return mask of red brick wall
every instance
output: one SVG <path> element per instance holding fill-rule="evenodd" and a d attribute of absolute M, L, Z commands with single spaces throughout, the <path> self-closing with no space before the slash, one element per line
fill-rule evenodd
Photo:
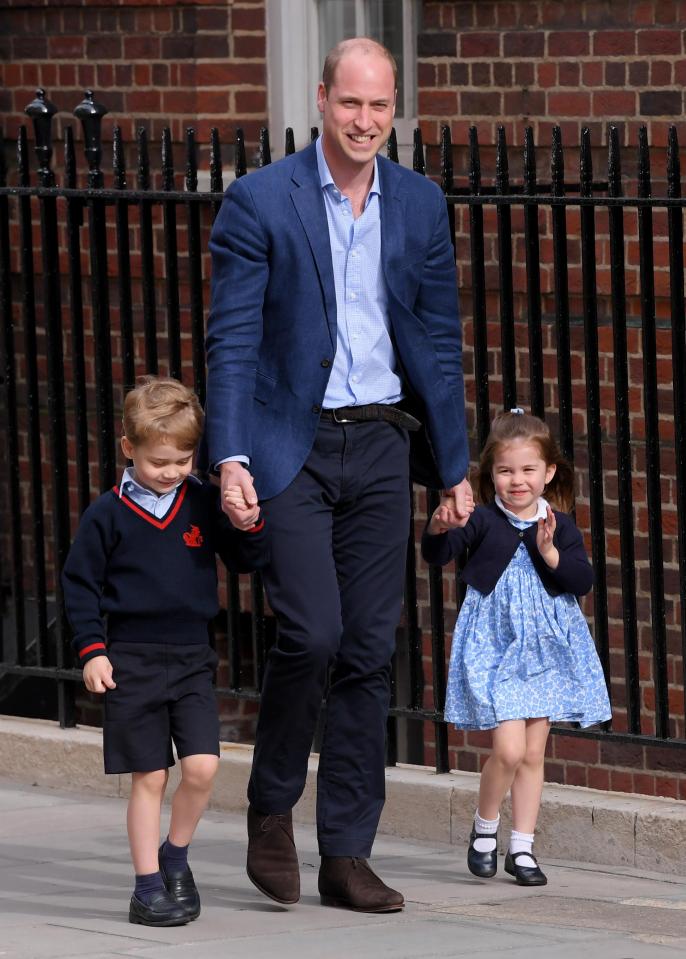
<path fill-rule="evenodd" d="M 427 0 L 422 5 L 423 21 L 418 43 L 418 110 L 425 141 L 437 144 L 440 124 L 449 119 L 454 143 L 466 144 L 470 124 L 476 124 L 485 143 L 493 143 L 496 125 L 504 124 L 509 143 L 523 143 L 523 126 L 532 124 L 536 140 L 548 144 L 552 124 L 560 124 L 566 145 L 578 145 L 582 126 L 589 126 L 593 144 L 604 143 L 607 122 L 620 121 L 626 143 L 635 143 L 638 125 L 647 124 L 651 144 L 664 145 L 669 124 L 683 115 L 686 51 L 683 27 L 686 22 L 686 2 L 678 0 L 582 0 L 578 2 L 547 0 Z"/>
<path fill-rule="evenodd" d="M 64 123 L 79 127 L 71 113 L 89 87 L 111 112 L 103 123 L 103 136 L 107 142 L 114 121 L 122 127 L 125 140 L 133 140 L 137 126 L 145 125 L 152 140 L 157 141 L 164 126 L 170 126 L 174 141 L 181 142 L 187 126 L 195 127 L 200 143 L 207 143 L 211 126 L 219 127 L 221 142 L 232 143 L 235 127 L 243 126 L 248 143 L 255 143 L 267 116 L 265 11 L 264 0 L 94 0 L 47 5 L 40 0 L 5 0 L 0 45 L 0 104 L 6 137 L 14 137 L 19 124 L 28 122 L 23 109 L 34 97 L 36 88 L 41 86 L 60 111 L 54 128 L 59 141 Z"/>
<path fill-rule="evenodd" d="M 681 126 L 686 70 L 686 3 L 667 0 L 562 3 L 551 0 L 452 0 L 448 3 L 425 0 L 418 46 L 418 112 L 432 175 L 438 173 L 440 126 L 448 122 L 452 133 L 456 187 L 468 187 L 468 130 L 477 126 L 485 192 L 493 192 L 496 127 L 504 125 L 508 142 L 510 179 L 521 183 L 524 127 L 533 126 L 539 182 L 550 182 L 549 151 L 553 124 L 562 127 L 567 182 L 578 182 L 580 129 L 590 127 L 595 179 L 607 178 L 607 123 L 615 120 L 620 129 L 625 192 L 635 196 L 637 129 L 645 123 L 651 145 L 653 195 L 665 195 L 665 142 L 669 125 L 676 122 L 682 144 L 686 144 L 686 130 Z M 661 209 L 653 214 L 661 453 L 662 513 L 671 736 L 684 738 L 684 697 L 677 553 L 672 379 L 681 373 L 672 367 L 666 215 Z M 607 211 L 596 212 L 596 255 L 603 448 L 611 682 L 615 733 L 627 729 L 624 678 L 624 629 L 620 587 L 614 403 L 614 368 L 610 304 L 610 266 Z M 653 735 L 655 698 L 650 600 L 644 447 L 645 431 L 636 212 L 625 215 L 630 423 L 632 440 L 641 712 L 644 734 Z M 590 787 L 686 798 L 686 751 L 556 736 L 549 741 L 546 780 Z M 574 416 L 578 523 L 588 538 L 589 522 L 580 253 L 579 208 L 567 208 Z M 496 212 L 485 208 L 488 338 L 492 412 L 502 405 Z M 472 281 L 468 209 L 456 208 L 457 259 L 463 312 L 468 418 L 474 424 Z M 527 406 L 529 365 L 522 208 L 513 208 L 513 254 L 519 402 Z M 542 309 L 547 321 L 543 334 L 547 410 L 557 407 L 550 211 L 540 213 Z M 477 772 L 488 756 L 489 734 L 450 731 L 450 766 Z M 455 582 L 445 574 L 447 649 L 456 611 Z M 434 761 L 433 728 L 426 724 L 426 762 Z M 428 596 L 420 593 L 422 625 L 429 630 Z M 427 643 L 426 704 L 431 705 L 430 648 Z M 594 604 L 588 599 L 583 608 L 592 617 Z"/>

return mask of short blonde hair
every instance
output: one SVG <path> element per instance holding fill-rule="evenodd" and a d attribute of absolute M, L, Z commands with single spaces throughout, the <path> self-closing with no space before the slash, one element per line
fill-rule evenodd
<path fill-rule="evenodd" d="M 202 433 L 204 418 L 202 409 L 195 393 L 175 379 L 166 377 L 146 376 L 139 379 L 136 386 L 125 396 L 122 421 L 124 435 L 135 446 L 151 441 L 171 442 L 181 450 L 196 449 Z"/>
<path fill-rule="evenodd" d="M 394 81 L 394 89 L 397 88 L 397 80 L 398 70 L 396 60 L 387 48 L 373 39 L 365 37 L 356 37 L 340 41 L 330 50 L 325 59 L 323 69 L 322 80 L 327 96 L 335 80 L 335 74 L 338 64 L 346 55 L 354 50 L 358 50 L 367 55 L 377 55 L 387 59 L 392 69 Z"/>

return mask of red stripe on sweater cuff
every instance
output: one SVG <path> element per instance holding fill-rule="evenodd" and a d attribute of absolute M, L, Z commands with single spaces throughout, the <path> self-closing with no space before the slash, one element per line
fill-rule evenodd
<path fill-rule="evenodd" d="M 246 530 L 247 533 L 255 533 L 260 532 L 264 527 L 265 521 L 263 517 L 258 524 L 251 528 Z"/>
<path fill-rule="evenodd" d="M 106 646 L 105 643 L 99 642 L 90 645 L 79 651 L 79 658 L 82 658 L 89 653 L 97 649 L 101 649 L 106 650 Z"/>

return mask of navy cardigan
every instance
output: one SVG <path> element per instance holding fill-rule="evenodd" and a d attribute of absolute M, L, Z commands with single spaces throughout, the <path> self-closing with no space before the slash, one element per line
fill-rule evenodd
<path fill-rule="evenodd" d="M 512 524 L 502 510 L 493 502 L 476 508 L 465 526 L 432 536 L 425 528 L 422 539 L 422 556 L 431 564 L 442 565 L 459 558 L 469 549 L 468 559 L 461 574 L 462 580 L 484 594 L 491 592 L 521 543 L 525 545 L 547 592 L 553 596 L 568 593 L 578 596 L 588 593 L 593 586 L 593 572 L 586 553 L 581 533 L 567 514 L 555 511 L 556 527 L 553 542 L 559 553 L 559 566 L 553 570 L 545 563 L 536 545 L 537 524 L 532 524 L 522 531 Z"/>

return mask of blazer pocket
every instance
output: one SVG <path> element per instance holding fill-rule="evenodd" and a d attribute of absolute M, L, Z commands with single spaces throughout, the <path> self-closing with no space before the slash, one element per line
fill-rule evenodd
<path fill-rule="evenodd" d="M 267 404 L 276 385 L 276 380 L 272 377 L 258 370 L 256 376 L 255 395 L 255 400 L 263 404 Z"/>

